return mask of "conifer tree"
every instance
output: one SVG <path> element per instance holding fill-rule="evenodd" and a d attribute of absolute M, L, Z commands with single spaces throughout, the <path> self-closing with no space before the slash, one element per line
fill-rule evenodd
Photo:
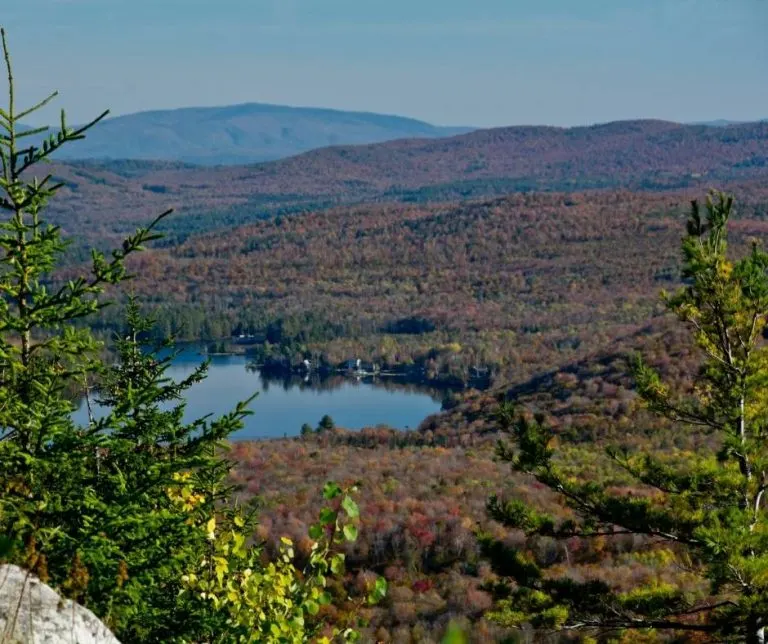
<path fill-rule="evenodd" d="M 42 216 L 47 203 L 61 187 L 50 174 L 41 179 L 31 175 L 35 167 L 44 162 L 59 148 L 79 139 L 108 113 L 77 129 L 70 128 L 62 111 L 59 131 L 34 144 L 49 128 L 22 131 L 20 123 L 55 99 L 55 93 L 28 109 L 17 110 L 15 99 L 15 83 L 4 30 L 0 31 L 9 92 L 8 106 L 0 109 L 0 211 L 8 216 L 0 222 L 0 531 L 5 535 L 4 550 L 26 551 L 26 565 L 43 576 L 62 580 L 82 564 L 74 558 L 73 541 L 66 528 L 83 524 L 89 515 L 81 512 L 90 499 L 91 486 L 80 484 L 91 479 L 97 468 L 100 429 L 77 427 L 71 417 L 71 393 L 100 371 L 99 345 L 87 330 L 76 328 L 73 323 L 99 310 L 106 304 L 102 297 L 105 287 L 127 280 L 126 258 L 157 237 L 153 230 L 167 212 L 129 238 L 109 256 L 93 250 L 90 274 L 64 281 L 55 272 L 67 246 L 58 227 L 47 223 Z M 67 560 L 50 556 L 55 548 L 69 548 L 73 553 Z M 77 597 L 85 581 L 81 575 L 70 592 Z"/>
<path fill-rule="evenodd" d="M 93 250 L 90 274 L 64 281 L 56 274 L 67 246 L 59 228 L 44 221 L 43 211 L 60 187 L 50 174 L 41 179 L 29 175 L 57 149 L 79 139 L 107 114 L 76 130 L 68 127 L 62 111 L 60 130 L 35 144 L 48 128 L 21 131 L 20 123 L 50 102 L 55 94 L 29 109 L 17 111 L 12 67 L 4 30 L 2 44 L 9 89 L 9 106 L 0 110 L 0 207 L 9 217 L 0 223 L 0 532 L 3 536 L 2 557 L 21 564 L 74 599 L 90 606 L 127 641 L 171 641 L 194 629 L 194 615 L 186 614 L 177 599 L 183 574 L 196 562 L 202 547 L 197 533 L 184 523 L 190 517 L 174 505 L 165 492 L 178 472 L 195 471 L 226 478 L 229 464 L 215 452 L 221 441 L 241 425 L 245 403 L 220 419 L 183 423 L 182 393 L 205 376 L 205 365 L 178 384 L 164 376 L 171 360 L 147 353 L 143 337 L 151 323 L 140 315 L 136 302 L 129 304 L 126 333 L 117 340 L 118 365 L 108 368 L 99 358 L 100 345 L 86 328 L 73 324 L 105 307 L 104 288 L 127 281 L 126 259 L 158 236 L 153 229 L 169 212 L 125 240 L 109 257 Z M 97 381 L 106 415 L 82 428 L 73 421 L 73 393 L 88 392 Z"/>
<path fill-rule="evenodd" d="M 118 360 L 102 373 L 95 402 L 108 413 L 91 421 L 89 431 L 99 437 L 97 470 L 89 482 L 93 491 L 92 503 L 96 518 L 82 528 L 76 536 L 78 552 L 94 580 L 88 585 L 87 602 L 129 641 L 183 641 L 202 631 L 204 615 L 179 596 L 183 577 L 196 563 L 207 546 L 204 533 L 190 528 L 190 511 L 179 505 L 168 491 L 183 488 L 190 475 L 205 483 L 206 492 L 194 512 L 213 517 L 229 501 L 233 488 L 226 482 L 232 464 L 223 457 L 224 439 L 241 427 L 250 400 L 242 402 L 230 413 L 216 419 L 202 418 L 186 422 L 184 397 L 191 387 L 205 378 L 209 363 L 203 363 L 181 381 L 176 382 L 166 374 L 177 354 L 170 338 L 158 343 L 152 341 L 153 318 L 143 315 L 136 300 L 128 298 L 125 330 L 113 342 Z"/>
<path fill-rule="evenodd" d="M 0 222 L 0 561 L 17 562 L 70 597 L 91 607 L 125 642 L 263 642 L 262 630 L 275 635 L 270 641 L 300 642 L 306 633 L 320 633 L 326 626 L 317 615 L 320 603 L 328 603 L 327 578 L 344 573 L 337 527 L 348 542 L 357 538 L 357 505 L 336 485 L 325 486 L 340 507 L 323 509 L 310 568 L 300 572 L 284 551 L 278 564 L 260 570 L 262 549 L 250 544 L 254 514 L 231 506 L 230 464 L 223 455 L 224 440 L 241 427 L 249 400 L 218 419 L 185 420 L 184 393 L 206 376 L 207 362 L 177 383 L 167 373 L 174 357 L 171 340 L 156 346 L 149 343 L 153 321 L 142 315 L 137 301 L 129 299 L 124 328 L 115 340 L 116 362 L 108 366 L 99 357 L 101 346 L 86 328 L 73 324 L 106 307 L 104 288 L 129 280 L 125 259 L 159 236 L 153 229 L 170 211 L 126 239 L 109 257 L 93 250 L 90 274 L 62 281 L 57 273 L 67 246 L 59 228 L 44 221 L 42 212 L 61 186 L 50 175 L 38 180 L 30 172 L 60 147 L 80 138 L 107 113 L 78 129 L 69 128 L 62 112 L 60 131 L 34 144 L 47 128 L 21 131 L 20 122 L 49 103 L 55 94 L 29 109 L 16 110 L 14 79 L 4 31 L 0 30 L 9 88 L 9 107 L 0 109 L 0 210 L 9 216 Z M 84 394 L 89 410 L 88 425 L 80 426 L 73 421 L 73 391 Z M 387 585 L 379 579 L 366 601 L 380 601 Z M 336 629 L 335 634 L 348 640 L 357 637 L 353 628 Z M 99 418 L 92 412 L 91 401 L 99 404 Z"/>
<path fill-rule="evenodd" d="M 672 421 L 675 431 L 702 432 L 717 447 L 710 452 L 674 454 L 640 453 L 614 448 L 607 451 L 614 464 L 635 479 L 642 494 L 617 496 L 595 483 L 577 480 L 567 474 L 553 444 L 555 434 L 542 418 L 516 410 L 510 402 L 503 402 L 499 411 L 500 425 L 512 433 L 515 440 L 499 444 L 499 456 L 560 495 L 573 517 L 563 522 L 519 502 L 493 497 L 488 504 L 491 516 L 507 525 L 524 531 L 532 539 L 538 536 L 560 539 L 624 534 L 645 536 L 654 543 L 666 544 L 682 568 L 695 570 L 710 587 L 704 598 L 672 584 L 651 585 L 620 594 L 602 582 L 576 580 L 548 573 L 523 552 L 486 537 L 483 544 L 499 572 L 513 584 L 503 585 L 502 597 L 491 616 L 508 626 L 529 623 L 544 629 L 653 629 L 685 633 L 702 633 L 721 641 L 765 642 L 768 607 L 768 442 L 768 350 L 763 342 L 768 306 L 768 256 L 755 242 L 749 252 L 736 262 L 728 258 L 726 240 L 727 225 L 733 209 L 733 198 L 721 193 L 711 193 L 704 209 L 694 201 L 682 246 L 684 288 L 672 296 L 664 296 L 667 306 L 687 327 L 703 358 L 691 393 L 672 391 L 651 368 L 638 359 L 634 370 L 639 395 L 650 410 Z"/>

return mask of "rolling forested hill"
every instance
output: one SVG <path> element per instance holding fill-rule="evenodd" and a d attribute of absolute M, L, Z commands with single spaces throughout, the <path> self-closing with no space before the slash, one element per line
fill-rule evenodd
<path fill-rule="evenodd" d="M 74 240 L 73 257 L 84 259 L 88 245 L 108 246 L 168 206 L 177 210 L 164 226 L 167 238 L 140 259 L 138 287 L 164 308 L 166 325 L 185 324 L 187 338 L 214 338 L 228 335 L 234 328 L 262 329 L 279 322 L 299 333 L 281 332 L 282 341 L 310 344 L 341 360 L 351 349 L 364 355 L 428 363 L 432 373 L 464 380 L 474 366 L 489 367 L 501 378 L 527 377 L 599 346 L 653 313 L 659 287 L 675 284 L 679 218 L 689 198 L 702 196 L 708 187 L 730 185 L 739 193 L 742 215 L 761 227 L 767 201 L 763 186 L 768 174 L 768 123 L 713 128 L 654 121 L 632 121 L 582 128 L 506 128 L 474 132 L 442 140 L 408 140 L 364 146 L 327 148 L 280 161 L 250 166 L 199 168 L 176 162 L 123 161 L 58 164 L 53 173 L 66 184 L 54 218 Z M 419 333 L 391 334 L 386 329 L 409 329 L 415 324 Z M 444 347 L 458 342 L 462 348 L 454 355 Z"/>
<path fill-rule="evenodd" d="M 69 233 L 92 244 L 113 240 L 170 205 L 178 211 L 165 227 L 172 245 L 195 234 L 231 228 L 272 216 L 304 213 L 365 202 L 452 203 L 519 192 L 618 189 L 662 191 L 685 188 L 699 190 L 728 181 L 758 180 L 768 176 L 768 122 L 721 127 L 691 126 L 655 121 L 629 121 L 583 128 L 507 128 L 484 130 L 439 140 L 412 139 L 372 145 L 325 148 L 280 161 L 247 166 L 200 168 L 177 162 L 115 161 L 60 163 L 54 167 L 54 175 L 66 184 L 62 199 L 56 201 L 57 219 Z"/>
<path fill-rule="evenodd" d="M 389 364 L 424 363 L 437 378 L 466 381 L 474 367 L 489 367 L 502 383 L 527 378 L 609 344 L 615 338 L 645 323 L 659 312 L 658 291 L 679 284 L 678 244 L 689 198 L 701 196 L 697 189 L 666 193 L 599 191 L 576 193 L 529 193 L 464 204 L 375 204 L 338 208 L 291 217 L 266 219 L 230 230 L 194 235 L 181 244 L 157 248 L 139 256 L 134 266 L 137 292 L 159 309 L 168 328 L 184 326 L 187 337 L 213 339 L 237 332 L 262 332 L 270 325 L 279 325 L 272 341 L 313 348 L 334 364 L 355 353 Z M 768 193 L 760 183 L 731 186 L 740 197 L 740 220 L 733 225 L 737 241 L 767 234 Z"/>

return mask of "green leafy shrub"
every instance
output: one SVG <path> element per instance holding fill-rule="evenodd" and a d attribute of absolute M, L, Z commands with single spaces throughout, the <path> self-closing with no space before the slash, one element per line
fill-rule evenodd
<path fill-rule="evenodd" d="M 335 504 L 321 510 L 319 522 L 309 529 L 314 539 L 306 566 L 298 568 L 293 543 L 287 536 L 282 538 L 277 560 L 264 563 L 262 549 L 256 545 L 248 545 L 248 536 L 252 531 L 252 516 L 236 509 L 210 515 L 206 512 L 195 512 L 195 527 L 206 536 L 208 547 L 196 566 L 183 577 L 185 594 L 202 601 L 210 617 L 205 642 L 247 642 L 268 641 L 298 643 L 314 640 L 331 642 L 331 638 L 355 642 L 360 636 L 353 627 L 328 627 L 320 617 L 321 608 L 332 602 L 327 587 L 329 578 L 344 576 L 345 554 L 338 549 L 343 543 L 356 541 L 360 510 L 351 495 L 356 488 L 346 490 L 330 482 L 324 488 L 324 499 Z M 206 493 L 184 476 L 186 486 L 169 491 L 176 502 L 189 509 L 204 507 Z M 369 589 L 368 594 L 357 602 L 355 611 L 365 604 L 376 604 L 386 595 L 386 581 L 379 576 Z"/>

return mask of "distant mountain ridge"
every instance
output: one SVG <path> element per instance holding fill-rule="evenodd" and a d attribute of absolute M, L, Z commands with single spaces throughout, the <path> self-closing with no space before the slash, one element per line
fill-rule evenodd
<path fill-rule="evenodd" d="M 720 129 L 751 124 L 721 119 L 698 123 L 684 124 L 651 120 L 621 121 L 584 127 L 516 126 L 483 130 L 478 128 L 436 126 L 420 120 L 395 115 L 324 108 L 286 106 L 262 103 L 245 103 L 218 107 L 191 107 L 146 111 L 109 118 L 91 131 L 86 139 L 77 145 L 63 148 L 56 156 L 61 160 L 97 160 L 104 161 L 127 160 L 175 162 L 205 166 L 224 165 L 244 165 L 281 160 L 324 148 L 370 145 L 410 139 L 423 140 L 442 139 L 475 132 L 492 132 L 515 131 L 537 136 L 562 132 L 577 136 L 579 132 L 614 127 L 618 124 L 639 123 L 663 123 L 683 127 L 710 127 Z"/>
<path fill-rule="evenodd" d="M 693 122 L 689 125 L 702 125 L 714 127 L 727 127 L 737 125 L 742 125 L 754 122 L 764 122 L 768 121 L 768 119 L 761 119 L 757 121 L 739 121 L 724 119 L 717 119 L 709 121 Z"/>
<path fill-rule="evenodd" d="M 246 164 L 280 159 L 327 146 L 369 144 L 407 138 L 439 138 L 473 131 L 468 127 L 442 127 L 406 117 L 320 108 L 284 106 L 256 103 L 218 107 L 194 107 L 143 112 L 110 118 L 92 130 L 88 137 L 78 145 L 65 148 L 57 155 L 59 159 L 124 159 L 177 161 L 201 165 Z"/>
<path fill-rule="evenodd" d="M 449 199 L 536 190 L 578 190 L 594 188 L 665 189 L 683 187 L 691 183 L 755 178 L 768 175 L 768 123 L 750 123 L 728 127 L 696 126 L 656 120 L 635 120 L 614 122 L 584 127 L 520 126 L 479 130 L 449 138 L 400 140 L 368 145 L 328 147 L 274 162 L 237 170 L 237 176 L 260 192 L 282 194 L 299 192 L 335 196 L 364 191 L 395 196 L 394 192 L 431 190 L 432 198 L 440 198 L 433 189 L 449 185 L 460 190 L 444 196 Z"/>

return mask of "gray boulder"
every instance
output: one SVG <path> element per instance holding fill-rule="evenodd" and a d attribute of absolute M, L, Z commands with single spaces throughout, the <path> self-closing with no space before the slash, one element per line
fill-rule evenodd
<path fill-rule="evenodd" d="M 50 587 L 17 566 L 4 565 L 0 567 L 0 644 L 121 644 L 91 611 L 76 603 L 61 597 Z"/>

